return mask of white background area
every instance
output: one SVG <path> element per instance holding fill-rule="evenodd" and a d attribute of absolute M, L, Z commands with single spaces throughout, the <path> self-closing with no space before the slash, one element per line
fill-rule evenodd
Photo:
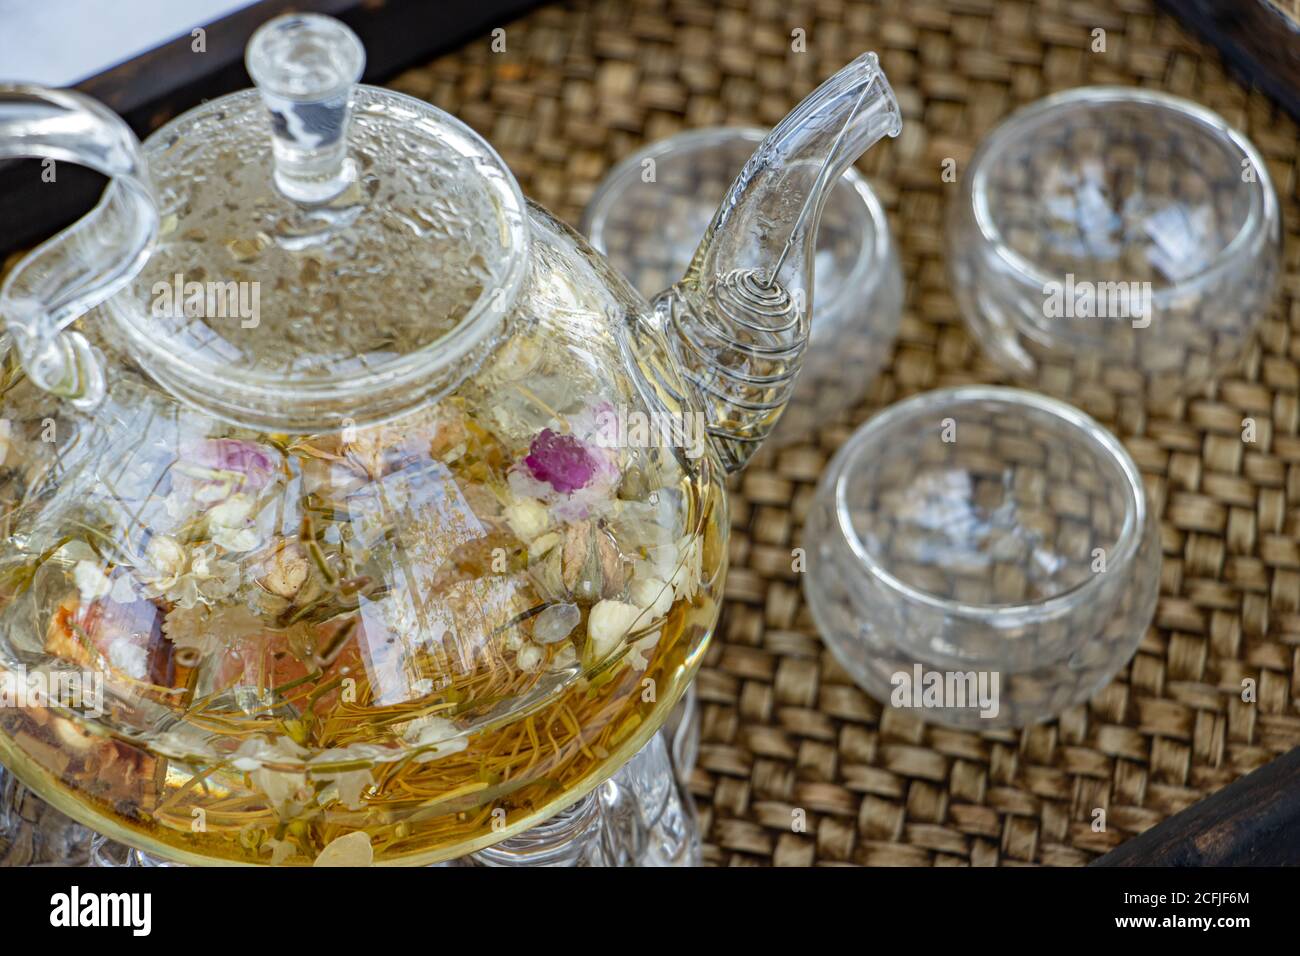
<path fill-rule="evenodd" d="M 252 5 L 253 0 L 0 0 L 0 81 L 20 81 L 52 86 L 66 86 L 76 83 L 223 16 L 235 10 Z"/>

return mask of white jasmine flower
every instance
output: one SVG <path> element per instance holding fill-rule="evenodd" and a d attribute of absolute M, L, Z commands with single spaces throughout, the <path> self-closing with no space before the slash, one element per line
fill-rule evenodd
<path fill-rule="evenodd" d="M 634 578 L 629 591 L 630 601 L 639 607 L 649 610 L 651 619 L 658 619 L 667 614 L 673 604 L 674 592 L 665 581 L 656 577 Z"/>
<path fill-rule="evenodd" d="M 588 619 L 588 634 L 591 644 L 588 655 L 589 661 L 593 663 L 604 659 L 615 649 L 643 615 L 645 611 L 637 606 L 614 600 L 602 600 L 591 608 Z"/>
<path fill-rule="evenodd" d="M 109 645 L 107 656 L 109 661 L 114 668 L 136 680 L 144 680 L 148 673 L 148 657 L 146 648 L 134 643 L 129 638 L 122 637 L 113 640 Z"/>
<path fill-rule="evenodd" d="M 265 632 L 269 628 L 260 618 L 243 605 L 229 605 L 213 608 L 199 604 L 192 607 L 175 607 L 167 614 L 163 623 L 163 632 L 177 647 L 192 648 L 205 655 L 216 652 L 236 640 Z"/>
<path fill-rule="evenodd" d="M 182 608 L 192 608 L 200 604 L 214 604 L 230 596 L 239 587 L 241 576 L 239 563 L 217 559 L 214 545 L 206 544 L 187 549 L 169 539 L 159 545 L 154 557 L 149 557 L 149 561 L 160 573 L 159 562 L 169 569 L 151 578 L 145 578 L 145 592 L 148 597 L 163 597 Z M 173 545 L 181 551 L 181 558 L 177 560 L 172 550 Z M 150 552 L 155 550 L 151 541 Z"/>
<path fill-rule="evenodd" d="M 94 560 L 79 560 L 73 569 L 73 578 L 83 603 L 89 603 L 106 596 L 111 592 L 113 586 L 108 576 L 100 565 Z"/>
<path fill-rule="evenodd" d="M 526 543 L 531 542 L 547 531 L 551 525 L 551 515 L 543 503 L 535 498 L 522 498 L 507 506 L 504 513 L 507 524 L 520 540 Z"/>
<path fill-rule="evenodd" d="M 247 495 L 237 494 L 229 497 L 217 504 L 207 512 L 207 517 L 210 524 L 228 528 L 241 527 L 246 524 L 252 512 L 255 503 L 254 499 Z"/>
<path fill-rule="evenodd" d="M 222 500 L 207 512 L 208 527 L 212 541 L 227 551 L 242 553 L 258 547 L 262 539 L 258 529 L 250 520 L 256 504 L 255 499 L 245 494 L 236 494 Z"/>
<path fill-rule="evenodd" d="M 145 557 L 158 579 L 173 581 L 186 569 L 186 550 L 173 538 L 166 535 L 154 535 L 147 546 Z"/>
<path fill-rule="evenodd" d="M 424 716 L 408 722 L 403 731 L 403 740 L 413 748 L 431 748 L 413 758 L 416 763 L 428 762 L 450 754 L 465 750 L 469 742 L 450 719 L 433 716 Z"/>
<path fill-rule="evenodd" d="M 308 562 L 300 547 L 295 542 L 289 541 L 266 562 L 267 573 L 261 580 L 261 584 L 274 594 L 287 599 L 292 598 L 300 590 L 308 575 Z"/>
<path fill-rule="evenodd" d="M 525 644 L 517 651 L 516 662 L 520 670 L 526 673 L 532 673 L 540 670 L 545 657 L 545 653 L 542 648 L 531 642 Z"/>

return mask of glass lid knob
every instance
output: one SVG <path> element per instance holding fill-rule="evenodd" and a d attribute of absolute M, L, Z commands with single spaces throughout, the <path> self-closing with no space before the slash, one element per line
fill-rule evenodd
<path fill-rule="evenodd" d="M 300 203 L 323 203 L 340 194 L 356 178 L 356 169 L 347 156 L 347 137 L 353 87 L 360 79 L 365 63 L 364 47 L 354 32 L 338 20 L 314 14 L 288 14 L 266 22 L 253 36 L 246 50 L 246 66 L 271 116 L 276 187 L 287 197 Z"/>

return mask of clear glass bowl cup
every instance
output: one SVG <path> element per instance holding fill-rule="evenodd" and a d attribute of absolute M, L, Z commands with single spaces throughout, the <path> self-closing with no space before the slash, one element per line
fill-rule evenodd
<path fill-rule="evenodd" d="M 890 355 L 900 321 L 903 289 L 901 268 L 883 208 L 864 177 L 852 167 L 835 186 L 825 208 L 818 233 L 810 342 L 794 395 L 767 444 L 777 446 L 800 440 L 862 399 Z M 581 229 L 595 246 L 648 299 L 682 278 L 723 197 L 767 132 L 759 128 L 721 127 L 687 132 L 653 143 L 621 161 L 602 181 L 582 214 Z"/>
<path fill-rule="evenodd" d="M 884 410 L 856 432 L 832 460 L 821 480 L 803 532 L 808 564 L 802 583 L 815 623 L 839 662 L 867 692 L 888 705 L 913 709 L 920 718 L 971 729 L 1020 726 L 1052 717 L 1090 696 L 1129 661 L 1155 611 L 1161 562 L 1156 522 L 1151 519 L 1137 467 L 1116 439 L 1084 413 L 1057 400 L 1023 390 L 986 386 L 965 386 L 925 393 Z"/>
<path fill-rule="evenodd" d="M 1014 378 L 1103 415 L 1113 414 L 1126 400 L 1161 401 L 1196 390 L 1237 361 L 1274 298 L 1281 252 L 1279 205 L 1266 168 L 1254 145 L 1217 115 L 1196 104 L 1160 93 L 1124 87 L 1089 87 L 1050 96 L 1015 113 L 983 141 L 965 171 L 958 197 L 948 206 L 947 255 L 954 294 L 967 323 L 988 354 Z"/>

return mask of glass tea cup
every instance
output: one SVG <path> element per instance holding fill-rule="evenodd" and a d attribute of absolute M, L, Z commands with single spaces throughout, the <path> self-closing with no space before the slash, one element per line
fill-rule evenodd
<path fill-rule="evenodd" d="M 1158 538 L 1136 466 L 1118 441 L 1090 417 L 1058 400 L 1023 390 L 986 386 L 965 386 L 929 392 L 895 404 L 865 423 L 836 454 L 821 480 L 803 532 L 809 563 L 802 582 L 814 620 L 837 660 L 868 693 L 891 706 L 914 708 L 921 718 L 972 729 L 1019 726 L 1049 718 L 1092 695 L 1130 659 L 1155 611 L 1160 563 Z"/>
<path fill-rule="evenodd" d="M 981 143 L 964 174 L 959 194 L 949 208 L 946 248 L 953 291 L 967 324 L 991 358 L 1018 380 L 1108 417 L 1133 400 L 1159 402 L 1197 390 L 1239 359 L 1275 296 L 1281 250 L 1279 205 L 1267 170 L 1254 145 L 1218 115 L 1194 103 L 1158 92 L 1120 87 L 1088 87 L 1048 97 L 1013 114 Z"/>

